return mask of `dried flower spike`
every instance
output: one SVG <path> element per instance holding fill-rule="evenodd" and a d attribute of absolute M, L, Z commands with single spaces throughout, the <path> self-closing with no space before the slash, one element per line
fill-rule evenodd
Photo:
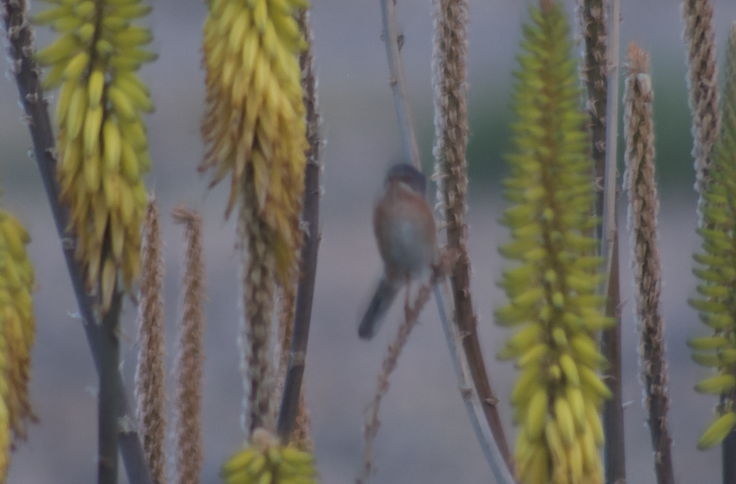
<path fill-rule="evenodd" d="M 70 206 L 71 229 L 76 236 L 76 257 L 82 264 L 89 290 L 96 292 L 102 313 L 108 311 L 119 272 L 126 290 L 130 290 L 140 273 L 140 228 L 148 199 L 141 175 L 150 169 L 146 130 L 140 114 L 154 110 L 148 90 L 135 73 L 143 63 L 153 60 L 156 55 L 141 48 L 152 40 L 149 29 L 134 25 L 135 20 L 146 15 L 152 9 L 138 0 L 120 1 L 50 0 L 53 6 L 33 17 L 37 24 L 48 25 L 60 35 L 52 44 L 36 53 L 37 63 L 51 67 L 43 82 L 45 90 L 60 86 L 55 119 L 59 129 L 57 150 L 59 154 L 58 175 L 62 202 Z"/>
<path fill-rule="evenodd" d="M 711 0 L 682 0 L 682 13 L 684 24 L 683 37 L 686 43 L 688 72 L 687 81 L 689 92 L 688 102 L 692 115 L 692 126 L 693 146 L 692 153 L 696 174 L 695 190 L 701 195 L 698 207 L 701 225 L 703 225 L 702 203 L 702 195 L 707 185 L 710 174 L 712 149 L 720 131 L 720 112 L 718 108 L 719 99 L 717 74 L 715 34 L 713 26 L 713 6 Z"/>
<path fill-rule="evenodd" d="M 630 234 L 635 294 L 635 316 L 641 332 L 639 351 L 642 383 L 644 387 L 644 406 L 648 414 L 648 424 L 652 438 L 653 449 L 657 454 L 655 461 L 655 470 L 659 483 L 674 482 L 670 437 L 667 422 L 669 399 L 667 392 L 667 364 L 665 358 L 664 323 L 660 310 L 662 281 L 657 224 L 658 202 L 655 174 L 654 134 L 652 116 L 653 93 L 648 73 L 649 55 L 632 42 L 628 49 L 628 75 L 625 80 L 624 105 L 624 127 L 626 171 L 624 177 L 624 185 L 629 197 L 628 227 Z"/>
<path fill-rule="evenodd" d="M 144 228 L 145 240 L 142 253 L 142 279 L 138 310 L 138 343 L 140 347 L 136 370 L 135 381 L 137 404 L 137 416 L 140 423 L 144 451 L 154 484 L 166 484 L 166 455 L 165 450 L 166 428 L 166 415 L 165 406 L 166 400 L 164 358 L 165 354 L 164 339 L 164 306 L 163 293 L 164 267 L 158 205 L 152 197 L 146 211 L 146 219 Z"/>
<path fill-rule="evenodd" d="M 522 426 L 516 441 L 517 478 L 523 483 L 570 482 L 602 483 L 603 477 L 598 448 L 604 441 L 599 409 L 611 392 L 596 372 L 604 364 L 593 334 L 612 322 L 601 313 L 605 298 L 597 294 L 605 275 L 600 270 L 602 259 L 596 256 L 598 242 L 589 235 L 598 220 L 590 216 L 594 199 L 588 139 L 585 132 L 586 118 L 578 106 L 581 98 L 569 29 L 562 5 L 557 2 L 543 2 L 542 6 L 529 9 L 533 24 L 525 26 L 513 108 L 520 120 L 514 124 L 516 153 L 508 157 L 512 175 L 505 182 L 505 196 L 513 205 L 505 211 L 502 221 L 511 229 L 512 241 L 500 249 L 505 258 L 520 261 L 518 266 L 505 272 L 500 282 L 511 302 L 496 311 L 497 324 L 521 328 L 507 342 L 499 357 L 515 360 L 521 371 L 510 398 L 515 408 L 514 420 Z"/>
<path fill-rule="evenodd" d="M 176 379 L 176 421 L 174 430 L 176 451 L 176 484 L 199 484 L 203 460 L 203 448 L 201 423 L 202 403 L 202 375 L 205 357 L 203 343 L 205 320 L 202 305 L 205 295 L 205 277 L 202 244 L 202 220 L 196 212 L 182 204 L 177 204 L 172 211 L 172 216 L 177 224 L 182 224 L 185 228 L 184 274 L 182 282 L 179 338 L 175 365 Z"/>

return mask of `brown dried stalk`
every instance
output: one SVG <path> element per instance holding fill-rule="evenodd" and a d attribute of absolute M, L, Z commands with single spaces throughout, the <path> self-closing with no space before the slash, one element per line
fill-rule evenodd
<path fill-rule="evenodd" d="M 304 204 L 301 220 L 305 227 L 304 240 L 301 255 L 301 269 L 297 294 L 293 330 L 277 427 L 278 436 L 285 441 L 291 440 L 296 446 L 306 450 L 311 448 L 309 415 L 305 405 L 303 377 L 311 317 L 317 265 L 317 259 L 320 240 L 319 224 L 320 174 L 320 150 L 322 142 L 320 135 L 321 118 L 319 113 L 316 87 L 317 83 L 311 46 L 313 42 L 309 17 L 307 10 L 300 12 L 298 23 L 310 47 L 301 54 L 300 59 L 303 95 L 306 112 L 306 135 L 309 145 L 306 155 Z"/>
<path fill-rule="evenodd" d="M 388 348 L 388 354 L 384 359 L 377 380 L 377 387 L 372 401 L 366 409 L 367 417 L 364 432 L 366 444 L 364 455 L 364 463 L 361 475 L 355 479 L 356 484 L 367 484 L 374 470 L 373 455 L 373 444 L 380 426 L 380 421 L 378 417 L 380 404 L 383 398 L 387 394 L 389 387 L 389 377 L 397 366 L 399 357 L 408 340 L 409 335 L 416 325 L 419 315 L 431 296 L 433 289 L 448 272 L 447 268 L 450 264 L 450 255 L 446 252 L 441 258 L 440 263 L 434 267 L 429 281 L 420 287 L 413 304 L 409 303 L 408 294 L 405 309 L 405 321 L 400 325 L 397 336 Z"/>
<path fill-rule="evenodd" d="M 201 425 L 201 389 L 204 360 L 203 337 L 205 322 L 202 306 L 202 302 L 205 297 L 205 277 L 202 250 L 202 222 L 197 212 L 179 203 L 172 211 L 172 216 L 177 224 L 182 224 L 186 227 L 184 233 L 185 247 L 183 259 L 184 271 L 181 293 L 181 322 L 175 367 L 176 383 L 175 460 L 176 484 L 199 484 L 203 459 Z"/>
<path fill-rule="evenodd" d="M 710 167 L 712 149 L 720 129 L 720 112 L 718 108 L 719 100 L 717 77 L 716 50 L 715 35 L 713 25 L 713 7 L 710 0 L 683 0 L 682 9 L 684 24 L 683 37 L 686 43 L 688 68 L 687 81 L 689 92 L 689 105 L 692 115 L 693 155 L 696 174 L 695 190 L 702 195 L 708 180 L 708 171 Z M 698 203 L 699 216 L 703 201 L 701 196 Z"/>
<path fill-rule="evenodd" d="M 667 415 L 669 400 L 666 390 L 667 382 L 667 364 L 665 358 L 664 323 L 660 310 L 662 280 L 656 217 L 659 209 L 655 176 L 655 157 L 652 115 L 653 92 L 648 71 L 649 55 L 632 42 L 628 48 L 628 75 L 625 82 L 624 105 L 624 127 L 626 171 L 624 177 L 624 185 L 629 195 L 628 226 L 630 233 L 636 305 L 635 315 L 641 331 L 639 350 L 642 382 L 645 396 L 643 403 L 648 415 L 648 421 L 654 453 L 655 471 L 658 484 L 674 484 L 670 436 L 667 425 Z"/>
<path fill-rule="evenodd" d="M 164 307 L 163 292 L 164 266 L 158 206 L 154 197 L 150 197 L 146 212 L 144 230 L 145 241 L 142 250 L 142 278 L 138 309 L 138 342 L 140 346 L 135 378 L 135 392 L 137 400 L 137 416 L 141 426 L 141 435 L 145 454 L 154 484 L 166 484 L 166 456 L 165 449 L 166 427 L 165 404 L 166 400 L 164 360 Z"/>
<path fill-rule="evenodd" d="M 74 257 L 76 239 L 66 231 L 69 226 L 69 216 L 67 208 L 59 203 L 59 187 L 57 183 L 54 138 L 47 107 L 40 85 L 39 76 L 40 70 L 32 58 L 34 36 L 26 17 L 27 4 L 25 0 L 0 0 L 0 15 L 7 33 L 8 57 L 11 63 L 10 74 L 15 77 L 21 103 L 32 139 L 34 156 L 37 162 L 61 244 L 90 349 L 98 373 L 105 382 L 103 391 L 109 398 L 106 408 L 114 410 L 116 419 L 107 429 L 108 434 L 116 437 L 129 480 L 136 483 L 149 484 L 151 479 L 135 424 L 135 420 L 128 404 L 125 389 L 122 383 L 115 354 L 118 349 L 116 332 L 109 331 L 117 317 L 112 310 L 101 324 L 93 309 L 95 302 L 85 289 L 82 269 Z M 110 456 L 111 465 L 117 465 L 117 452 L 111 444 L 104 454 Z M 119 299 L 116 294 L 113 306 L 119 307 Z M 107 435 L 104 441 L 109 442 Z"/>
<path fill-rule="evenodd" d="M 576 11 L 585 43 L 585 48 L 582 54 L 582 64 L 580 68 L 581 78 L 585 82 L 587 90 L 586 108 L 590 116 L 590 130 L 596 192 L 596 215 L 601 218 L 603 214 L 603 182 L 605 174 L 607 81 L 608 70 L 607 61 L 607 0 L 577 0 Z M 599 222 L 597 229 L 597 238 L 602 238 L 602 226 Z"/>
<path fill-rule="evenodd" d="M 467 166 L 465 156 L 469 131 L 467 121 L 467 88 L 466 71 L 468 8 L 467 0 L 433 0 L 434 34 L 433 77 L 435 112 L 435 134 L 436 142 L 433 152 L 436 160 L 434 177 L 438 182 L 437 208 L 446 220 L 442 225 L 446 229 L 448 245 L 458 256 L 450 277 L 455 307 L 454 318 L 463 339 L 462 343 L 476 391 L 482 402 L 486 419 L 507 467 L 513 470 L 513 463 L 496 405 L 497 399 L 491 389 L 477 334 L 477 317 L 474 313 L 470 290 L 470 261 L 467 249 L 468 228 L 464 218 L 467 211 Z"/>
<path fill-rule="evenodd" d="M 270 230 L 258 215 L 258 204 L 254 199 L 255 191 L 254 186 L 245 187 L 242 205 L 239 211 L 238 230 L 241 258 L 242 305 L 243 309 L 242 330 L 238 340 L 241 356 L 240 368 L 245 388 L 243 423 L 248 439 L 256 428 L 264 427 L 268 430 L 273 427 L 271 405 L 274 383 L 270 344 L 271 322 L 274 304 L 276 263 L 274 255 L 267 241 Z M 252 168 L 247 168 L 246 184 L 253 184 Z"/>

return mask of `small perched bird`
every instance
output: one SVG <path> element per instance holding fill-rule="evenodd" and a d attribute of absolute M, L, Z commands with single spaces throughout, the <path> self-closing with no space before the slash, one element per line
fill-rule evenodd
<path fill-rule="evenodd" d="M 437 262 L 438 256 L 435 223 L 431 208 L 425 200 L 426 178 L 420 171 L 408 164 L 397 164 L 390 168 L 386 177 L 383 196 L 377 203 L 374 213 L 374 231 L 380 253 L 384 263 L 384 271 L 375 293 L 360 324 L 358 333 L 361 339 L 371 339 L 375 333 L 400 289 L 412 279 L 418 277 Z"/>

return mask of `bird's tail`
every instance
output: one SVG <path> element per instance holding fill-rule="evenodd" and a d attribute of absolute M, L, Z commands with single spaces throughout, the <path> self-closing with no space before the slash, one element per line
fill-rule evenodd
<path fill-rule="evenodd" d="M 359 326 L 358 334 L 361 339 L 371 339 L 378 329 L 397 294 L 401 286 L 388 281 L 384 276 L 380 281 L 373 298 Z"/>

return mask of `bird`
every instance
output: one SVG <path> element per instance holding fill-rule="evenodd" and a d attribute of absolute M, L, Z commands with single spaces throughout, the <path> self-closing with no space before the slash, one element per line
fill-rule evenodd
<path fill-rule="evenodd" d="M 432 211 L 425 198 L 426 178 L 421 172 L 410 164 L 400 163 L 389 168 L 385 179 L 383 195 L 375 205 L 373 221 L 375 237 L 384 266 L 383 273 L 365 314 L 360 323 L 358 333 L 361 339 L 368 340 L 374 336 L 398 292 L 413 279 L 419 277 L 433 265 L 437 263 L 438 255 L 436 228 Z"/>

